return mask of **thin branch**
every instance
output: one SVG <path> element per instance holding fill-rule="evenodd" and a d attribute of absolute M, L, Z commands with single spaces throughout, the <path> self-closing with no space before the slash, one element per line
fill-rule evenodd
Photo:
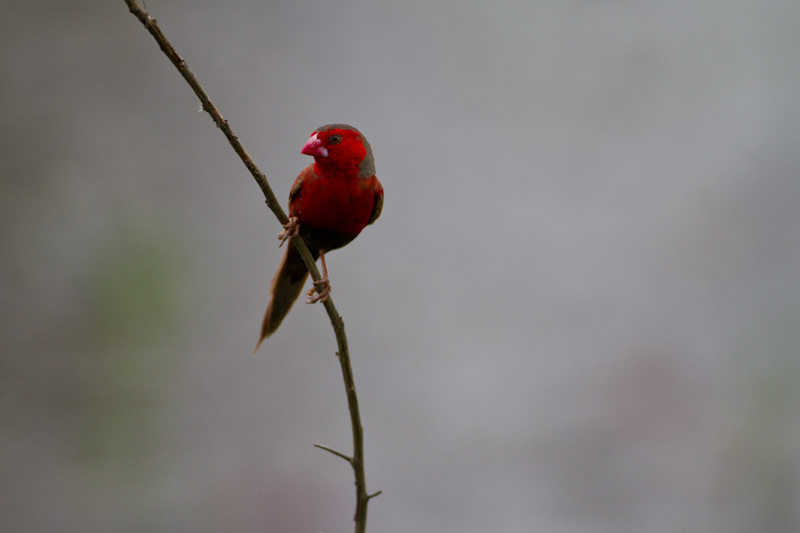
<path fill-rule="evenodd" d="M 324 445 L 317 443 L 313 443 L 314 447 L 327 451 L 343 459 L 352 465 L 353 460 L 352 458 L 334 449 Z"/>
<path fill-rule="evenodd" d="M 202 106 L 225 136 L 252 175 L 264 194 L 267 204 L 282 224 L 288 223 L 288 219 L 275 196 L 265 177 L 248 153 L 189 68 L 163 34 L 156 21 L 134 0 L 125 0 L 131 13 L 136 16 L 155 39 L 164 53 L 175 66 L 200 100 Z M 338 348 L 337 355 L 339 360 L 344 381 L 351 421 L 354 451 L 352 458 L 326 447 L 315 445 L 348 460 L 354 469 L 356 492 L 355 533 L 364 533 L 366 527 L 367 505 L 370 498 L 380 493 L 367 495 L 364 470 L 363 431 L 343 320 L 329 297 L 324 303 L 336 337 Z M 291 238 L 291 243 L 299 252 L 313 280 L 320 281 L 321 277 L 314 260 L 301 237 Z"/>

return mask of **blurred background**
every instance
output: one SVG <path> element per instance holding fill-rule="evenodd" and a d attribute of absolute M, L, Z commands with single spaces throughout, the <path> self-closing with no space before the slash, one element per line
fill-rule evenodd
<path fill-rule="evenodd" d="M 298 152 L 315 127 L 336 121 L 356 125 L 371 141 L 386 196 L 383 216 L 351 245 L 329 256 L 334 300 L 346 322 L 364 424 L 368 489 L 385 491 L 369 505 L 368 530 L 386 532 L 790 532 L 800 530 L 800 8 L 798 2 L 698 1 L 293 2 L 149 0 L 147 6 L 283 199 L 309 158 Z M 281 230 L 256 184 L 155 42 L 121 1 L 47 1 L 8 5 L 0 24 L 0 304 L 0 531 L 334 532 L 351 530 L 355 491 L 348 464 L 311 446 L 316 441 L 349 452 L 351 432 L 333 332 L 322 307 L 297 304 L 280 329 L 253 355 L 271 279 L 282 253 L 275 235 Z"/>

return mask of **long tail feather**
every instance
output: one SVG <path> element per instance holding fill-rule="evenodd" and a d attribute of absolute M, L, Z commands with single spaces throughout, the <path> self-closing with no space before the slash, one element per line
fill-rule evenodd
<path fill-rule="evenodd" d="M 256 352 L 262 341 L 276 331 L 298 297 L 308 276 L 308 272 L 302 259 L 294 246 L 288 245 L 282 261 L 271 283 L 271 298 L 263 320 L 260 338 L 255 349 Z M 312 253 L 316 259 L 318 254 Z"/>

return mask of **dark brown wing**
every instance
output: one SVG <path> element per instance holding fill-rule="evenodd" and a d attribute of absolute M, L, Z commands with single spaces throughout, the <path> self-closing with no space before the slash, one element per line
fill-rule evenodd
<path fill-rule="evenodd" d="M 293 184 L 289 194 L 289 204 L 291 204 L 294 199 L 301 190 L 306 179 L 315 174 L 313 169 L 314 165 L 312 164 L 304 168 L 298 176 Z"/>
<path fill-rule="evenodd" d="M 378 219 L 381 213 L 383 205 L 384 195 L 382 186 L 379 181 L 375 178 L 377 189 L 374 200 L 373 208 L 369 219 L 366 225 L 370 225 Z"/>

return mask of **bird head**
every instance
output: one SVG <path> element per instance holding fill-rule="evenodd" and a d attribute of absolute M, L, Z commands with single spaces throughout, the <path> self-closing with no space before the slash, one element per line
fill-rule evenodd
<path fill-rule="evenodd" d="M 375 175 L 374 161 L 371 148 L 365 137 L 354 127 L 344 124 L 331 124 L 316 129 L 302 148 L 301 153 L 315 157 L 316 163 L 324 169 L 333 167 L 340 171 L 356 174 L 360 177 L 366 178 Z"/>

